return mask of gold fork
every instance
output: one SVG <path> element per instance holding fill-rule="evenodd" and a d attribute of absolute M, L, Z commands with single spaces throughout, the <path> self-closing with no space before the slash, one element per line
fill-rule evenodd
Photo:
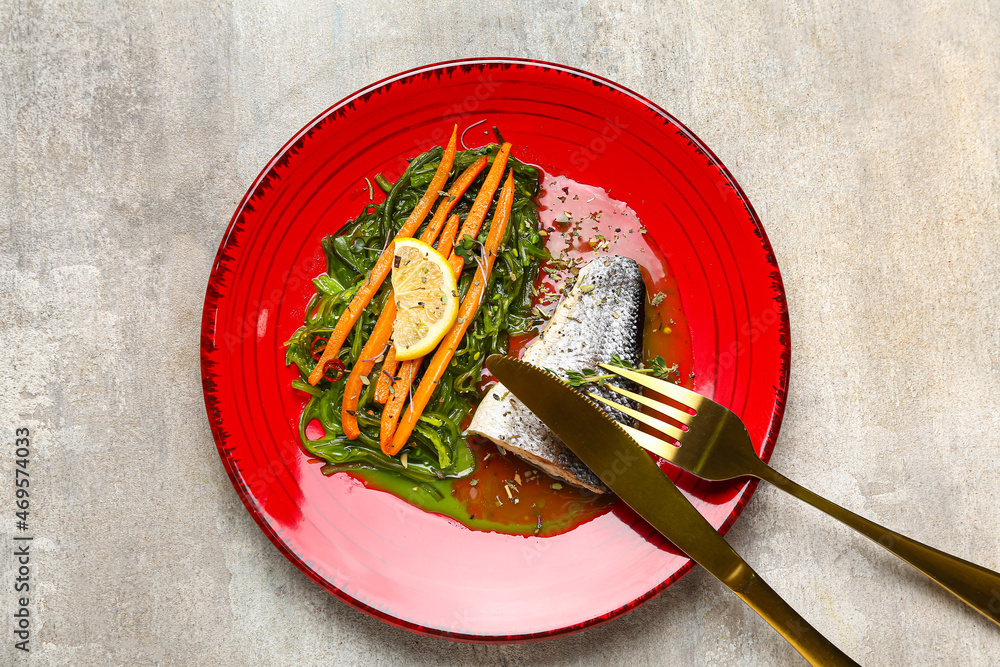
<path fill-rule="evenodd" d="M 744 424 L 733 412 L 708 398 L 672 383 L 613 366 L 601 364 L 603 368 L 673 400 L 687 409 L 681 409 L 607 383 L 608 389 L 657 411 L 680 426 L 617 403 L 592 392 L 590 396 L 650 426 L 676 441 L 676 446 L 633 427 L 623 426 L 639 445 L 700 478 L 715 481 L 751 476 L 768 482 L 823 511 L 866 536 L 925 574 L 992 621 L 1000 626 L 1000 574 L 910 539 L 851 512 L 823 498 L 776 472 L 758 457 Z"/>

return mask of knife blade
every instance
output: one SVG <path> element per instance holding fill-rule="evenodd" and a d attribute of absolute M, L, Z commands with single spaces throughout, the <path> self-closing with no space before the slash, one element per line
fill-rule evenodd
<path fill-rule="evenodd" d="M 485 361 L 490 372 L 543 422 L 620 498 L 689 557 L 710 572 L 759 614 L 813 665 L 857 665 L 851 659 L 817 631 L 768 586 L 678 490 L 651 458 L 615 421 L 589 398 L 548 372 L 519 360 L 494 354 Z"/>

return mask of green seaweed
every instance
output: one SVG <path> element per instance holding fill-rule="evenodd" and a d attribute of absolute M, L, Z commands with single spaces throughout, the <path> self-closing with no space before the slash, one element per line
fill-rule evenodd
<path fill-rule="evenodd" d="M 305 382 L 315 363 L 309 351 L 318 336 L 327 336 L 385 248 L 425 192 L 443 156 L 443 149 L 436 147 L 412 159 L 404 174 L 394 183 L 377 174 L 374 181 L 387 196 L 380 204 L 369 204 L 338 232 L 322 240 L 328 270 L 314 280 L 316 292 L 307 307 L 304 323 L 286 343 L 286 364 L 297 366 L 303 377 L 292 382 L 294 388 L 311 395 L 298 424 L 302 444 L 309 453 L 326 462 L 321 471 L 327 474 L 344 471 L 368 474 L 376 472 L 403 480 L 436 498 L 442 496 L 441 481 L 469 476 L 475 469 L 475 459 L 461 428 L 483 396 L 478 388 L 485 359 L 492 353 L 507 354 L 510 337 L 529 333 L 539 322 L 532 312 L 532 291 L 542 261 L 548 257 L 539 230 L 536 198 L 540 182 L 539 170 L 510 157 L 507 169 L 513 172 L 516 187 L 511 217 L 481 306 L 405 448 L 406 459 L 385 456 L 378 445 L 382 405 L 372 400 L 378 371 L 374 371 L 358 405 L 357 416 L 361 435 L 355 440 L 346 439 L 340 422 L 344 386 L 343 377 L 334 383 L 324 378 L 314 387 Z M 387 279 L 341 348 L 338 358 L 348 370 L 355 364 L 392 287 Z M 477 258 L 493 217 L 498 191 L 478 238 L 460 238 L 456 250 L 468 259 L 458 283 L 463 296 L 478 266 Z M 484 154 L 492 163 L 500 146 L 493 144 L 457 153 L 448 183 Z M 487 174 L 483 171 L 453 209 L 464 220 Z M 314 419 L 323 427 L 323 437 L 310 439 L 305 430 Z"/>

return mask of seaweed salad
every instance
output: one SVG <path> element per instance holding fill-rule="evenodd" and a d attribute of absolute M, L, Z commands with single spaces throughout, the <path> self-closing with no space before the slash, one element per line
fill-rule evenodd
<path fill-rule="evenodd" d="M 541 263 L 548 258 L 535 200 L 540 188 L 540 171 L 509 155 L 510 148 L 496 132 L 500 142 L 469 150 L 456 150 L 454 132 L 448 147 L 435 147 L 411 159 L 404 173 L 393 183 L 379 174 L 373 178 L 386 197 L 374 204 L 372 183 L 368 183 L 370 203 L 339 231 L 322 239 L 327 271 L 313 281 L 316 290 L 307 307 L 304 323 L 286 343 L 286 364 L 297 366 L 303 376 L 292 381 L 293 387 L 310 395 L 299 422 L 299 436 L 308 453 L 324 462 L 322 473 L 378 471 L 400 481 L 397 487 L 421 491 L 438 500 L 443 496 L 440 481 L 465 478 L 475 470 L 476 459 L 463 430 L 481 397 L 482 364 L 491 353 L 508 354 L 511 339 L 534 330 L 540 320 L 533 308 L 533 290 Z M 418 237 L 431 243 L 456 266 L 458 296 L 463 308 L 452 330 L 462 328 L 449 352 L 441 345 L 431 362 L 396 361 L 385 323 L 396 312 L 385 262 L 391 262 L 394 239 Z"/>

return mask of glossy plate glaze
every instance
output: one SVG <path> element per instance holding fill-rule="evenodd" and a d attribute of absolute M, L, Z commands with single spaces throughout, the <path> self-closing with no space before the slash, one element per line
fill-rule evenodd
<path fill-rule="evenodd" d="M 203 382 L 208 414 L 220 456 L 247 509 L 278 549 L 315 582 L 346 602 L 382 620 L 419 633 L 473 642 L 529 641 L 573 632 L 607 621 L 653 597 L 690 570 L 693 564 L 623 505 L 555 537 L 530 537 L 473 531 L 340 474 L 327 478 L 302 453 L 295 430 L 304 399 L 289 387 L 297 372 L 285 366 L 282 344 L 300 324 L 315 276 L 325 270 L 320 239 L 356 215 L 370 196 L 364 179 L 380 172 L 395 178 L 405 169 L 406 159 L 445 141 L 453 123 L 463 128 L 486 119 L 464 137 L 470 146 L 484 144 L 483 127 L 499 126 L 518 158 L 583 183 L 600 186 L 633 208 L 665 255 L 690 326 L 696 389 L 740 414 L 765 461 L 777 437 L 786 394 L 790 350 L 785 299 L 774 255 L 752 206 L 724 166 L 696 136 L 659 107 L 611 81 L 561 65 L 510 59 L 482 59 L 443 63 L 401 73 L 359 91 L 324 112 L 288 142 L 262 171 L 239 205 L 222 240 L 207 289 L 201 345 Z M 675 470 L 669 473 L 712 525 L 725 533 L 752 495 L 754 482 L 707 483 Z"/>

